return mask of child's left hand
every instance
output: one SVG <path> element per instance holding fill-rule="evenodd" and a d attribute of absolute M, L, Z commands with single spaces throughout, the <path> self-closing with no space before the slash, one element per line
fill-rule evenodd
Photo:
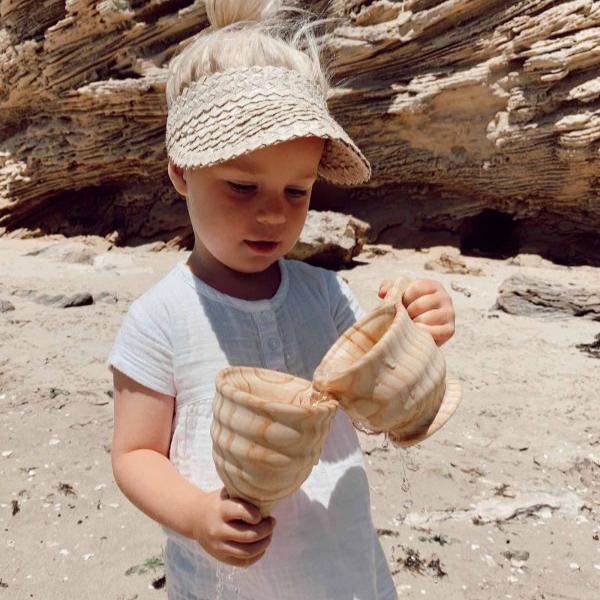
<path fill-rule="evenodd" d="M 439 347 L 453 336 L 455 329 L 455 314 L 451 298 L 439 282 L 427 279 L 413 280 L 402 295 L 402 302 L 412 320 L 429 332 Z M 386 278 L 380 285 L 379 292 L 379 297 L 383 299 L 394 282 Z"/>

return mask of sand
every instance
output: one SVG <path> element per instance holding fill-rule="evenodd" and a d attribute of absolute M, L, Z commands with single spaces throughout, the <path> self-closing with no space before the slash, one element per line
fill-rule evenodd
<path fill-rule="evenodd" d="M 441 281 L 454 299 L 457 318 L 456 336 L 443 347 L 449 369 L 463 384 L 464 399 L 456 414 L 436 436 L 406 451 L 390 447 L 382 437 L 361 436 L 370 478 L 373 514 L 401 598 L 493 599 L 597 599 L 600 587 L 600 477 L 600 360 L 576 348 L 577 344 L 594 342 L 600 323 L 563 315 L 527 317 L 510 315 L 493 309 L 499 284 L 517 272 L 584 286 L 599 285 L 600 269 L 588 267 L 566 268 L 530 256 L 526 266 L 511 265 L 509 261 L 466 257 L 467 265 L 482 268 L 482 276 L 438 273 L 424 269 L 424 263 L 450 248 L 437 247 L 425 251 L 389 249 L 382 255 L 364 251 L 354 269 L 341 271 L 366 309 L 376 305 L 379 281 L 403 272 Z M 114 250 L 100 238 L 86 238 L 89 255 L 64 256 L 64 249 L 74 241 L 58 237 L 30 240 L 0 239 L 0 300 L 10 301 L 16 309 L 0 314 L 0 526 L 0 598 L 123 600 L 165 599 L 162 561 L 163 535 L 159 527 L 130 504 L 114 483 L 110 463 L 112 416 L 112 381 L 104 363 L 128 304 L 188 254 L 176 251 L 153 252 L 152 247 Z M 43 295 L 89 293 L 99 301 L 87 306 L 60 308 L 40 303 Z M 53 250 L 34 255 L 30 253 L 51 246 Z"/>

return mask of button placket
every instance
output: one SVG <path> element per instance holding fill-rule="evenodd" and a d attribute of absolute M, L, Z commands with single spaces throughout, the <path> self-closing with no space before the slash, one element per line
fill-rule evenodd
<path fill-rule="evenodd" d="M 283 349 L 283 344 L 278 331 L 275 315 L 271 312 L 263 312 L 255 314 L 255 319 L 258 326 L 262 348 L 267 368 L 280 369 L 286 370 L 285 359 Z"/>

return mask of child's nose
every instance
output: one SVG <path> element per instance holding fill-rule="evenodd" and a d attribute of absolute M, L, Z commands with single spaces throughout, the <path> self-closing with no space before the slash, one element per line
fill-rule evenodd
<path fill-rule="evenodd" d="M 257 221 L 262 224 L 277 225 L 282 224 L 286 222 L 285 207 L 285 200 L 277 196 L 269 195 L 262 203 L 257 213 Z"/>

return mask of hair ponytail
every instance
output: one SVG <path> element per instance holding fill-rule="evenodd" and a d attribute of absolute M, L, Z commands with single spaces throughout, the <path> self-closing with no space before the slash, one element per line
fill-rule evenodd
<path fill-rule="evenodd" d="M 330 87 L 330 79 L 326 68 L 322 63 L 321 51 L 314 30 L 317 26 L 341 19 L 312 19 L 313 15 L 308 11 L 283 4 L 282 0 L 205 0 L 210 27 L 191 40 L 188 44 L 169 64 L 166 89 L 168 108 L 186 88 L 199 78 L 230 69 L 257 66 L 275 66 L 297 71 L 312 81 L 326 98 Z M 295 18 L 289 16 L 294 12 Z"/>
<path fill-rule="evenodd" d="M 205 6 L 208 19 L 213 30 L 221 29 L 238 22 L 247 22 L 252 21 L 259 22 L 264 21 L 270 17 L 274 16 L 281 10 L 282 4 L 281 0 L 205 0 Z"/>

